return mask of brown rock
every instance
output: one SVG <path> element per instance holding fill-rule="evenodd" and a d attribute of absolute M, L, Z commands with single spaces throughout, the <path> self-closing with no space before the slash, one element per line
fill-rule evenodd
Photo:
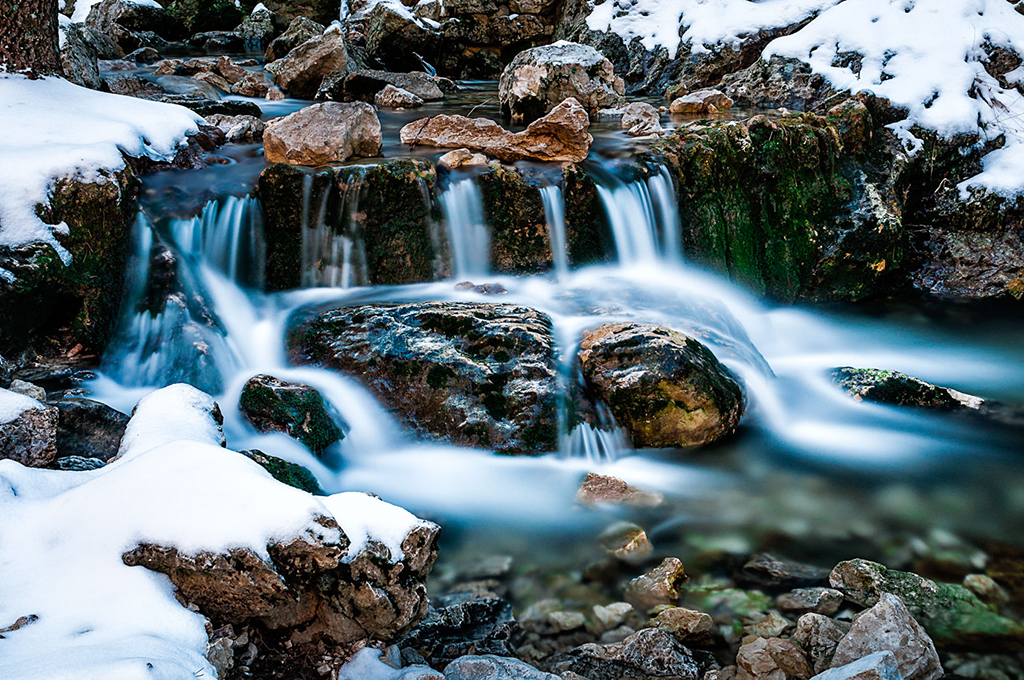
<path fill-rule="evenodd" d="M 353 157 L 369 157 L 378 155 L 381 148 L 381 130 L 380 123 L 371 105 L 362 102 L 348 103 L 325 102 L 307 107 L 267 124 L 264 134 L 264 145 L 266 160 L 271 163 L 282 162 L 300 165 L 322 165 L 327 163 L 343 161 Z"/>
<path fill-rule="evenodd" d="M 709 633 L 714 621 L 711 616 L 705 613 L 680 607 L 668 607 L 660 612 L 650 621 L 651 625 L 668 631 L 681 641 L 688 643 L 706 643 L 711 641 Z"/>
<path fill-rule="evenodd" d="M 218 128 L 224 133 L 226 141 L 230 143 L 251 143 L 261 141 L 265 128 L 265 123 L 257 117 L 246 115 L 239 115 L 233 116 L 221 114 L 211 114 L 206 117 L 208 124 Z"/>
<path fill-rule="evenodd" d="M 751 626 L 750 631 L 753 634 L 763 638 L 771 638 L 781 636 L 786 630 L 792 626 L 791 622 L 775 613 L 768 613 L 768 614 Z"/>
<path fill-rule="evenodd" d="M 663 494 L 642 491 L 615 477 L 601 475 L 594 473 L 588 473 L 577 493 L 577 500 L 581 503 L 588 505 L 594 505 L 599 503 L 620 504 L 650 507 L 658 506 L 664 502 Z"/>
<path fill-rule="evenodd" d="M 265 97 L 271 88 L 271 84 L 263 75 L 256 73 L 248 73 L 230 87 L 230 92 L 237 95 L 251 97 Z"/>
<path fill-rule="evenodd" d="M 711 113 L 727 110 L 733 106 L 733 100 L 718 90 L 712 89 L 705 89 L 690 93 L 673 100 L 670 106 L 670 112 L 676 114 L 688 114 Z"/>
<path fill-rule="evenodd" d="M 230 57 L 223 56 L 218 59 L 216 67 L 218 73 L 226 79 L 229 83 L 234 84 L 238 82 L 251 73 L 235 63 Z"/>
<path fill-rule="evenodd" d="M 13 460 L 29 467 L 48 467 L 55 459 L 57 452 L 56 448 L 59 413 L 57 408 L 36 402 L 7 422 L 0 422 L 0 458 Z M 19 396 L 18 400 L 28 403 L 29 397 Z M 0 396 L 5 391 L 0 389 Z"/>
<path fill-rule="evenodd" d="M 376 94 L 375 98 L 375 102 L 378 107 L 399 108 L 415 108 L 423 105 L 423 99 L 413 93 L 398 87 L 389 84 Z"/>
<path fill-rule="evenodd" d="M 882 593 L 876 605 L 856 616 L 850 630 L 837 646 L 831 664 L 833 668 L 847 664 L 875 652 L 889 650 L 895 654 L 899 668 L 905 680 L 934 680 L 944 674 L 933 642 L 924 629 L 913 617 L 900 598 L 892 594 Z"/>
<path fill-rule="evenodd" d="M 627 522 L 618 522 L 604 530 L 599 538 L 603 548 L 617 558 L 630 562 L 641 562 L 651 555 L 653 547 L 645 531 L 637 525 Z"/>
<path fill-rule="evenodd" d="M 480 151 L 507 162 L 529 159 L 545 161 L 559 161 L 580 162 L 587 157 L 593 139 L 587 131 L 590 118 L 575 99 L 567 99 L 543 118 L 532 123 L 523 132 L 511 133 L 493 121 L 481 118 L 472 119 L 457 115 L 441 115 L 413 122 L 403 127 L 400 134 L 403 143 L 413 146 L 420 145 L 445 148 L 464 148 Z"/>
<path fill-rule="evenodd" d="M 232 84 L 219 74 L 212 72 L 201 72 L 193 76 L 194 79 L 208 84 L 224 92 L 232 91 Z"/>
<path fill-rule="evenodd" d="M 664 559 L 662 563 L 650 572 L 631 580 L 626 589 L 625 600 L 641 611 L 646 611 L 660 605 L 671 605 L 676 603 L 680 596 L 679 586 L 687 580 L 682 562 L 678 558 L 670 557 Z"/>
<path fill-rule="evenodd" d="M 489 162 L 484 154 L 474 153 L 467 149 L 463 148 L 454 150 L 443 155 L 439 158 L 438 163 L 449 168 L 456 168 L 465 165 L 485 165 Z"/>
<path fill-rule="evenodd" d="M 829 668 L 837 645 L 849 630 L 849 624 L 836 621 L 820 614 L 810 613 L 802 615 L 797 623 L 797 627 L 792 636 L 792 640 L 801 646 L 808 654 L 816 673 L 820 673 Z"/>
<path fill-rule="evenodd" d="M 803 650 L 791 641 L 778 638 L 757 638 L 741 646 L 737 656 L 738 669 L 737 680 L 807 680 L 814 674 Z"/>
<path fill-rule="evenodd" d="M 299 16 L 292 20 L 285 32 L 270 42 L 265 53 L 265 60 L 268 64 L 286 55 L 297 46 L 324 33 L 325 26 L 305 17 Z"/>
<path fill-rule="evenodd" d="M 275 83 L 291 96 L 312 99 L 316 94 L 325 77 L 333 73 L 346 73 L 349 67 L 349 57 L 344 37 L 340 29 L 332 27 L 322 34 L 309 39 L 291 50 L 286 56 L 268 64 L 265 69 L 273 75 Z"/>
<path fill-rule="evenodd" d="M 601 645 L 590 643 L 582 645 L 571 651 L 567 660 L 557 665 L 553 670 L 568 678 L 567 673 L 573 673 L 591 680 L 616 680 L 628 678 L 632 680 L 701 680 L 707 664 L 665 631 L 655 628 L 647 628 L 632 634 L 620 643 Z"/>

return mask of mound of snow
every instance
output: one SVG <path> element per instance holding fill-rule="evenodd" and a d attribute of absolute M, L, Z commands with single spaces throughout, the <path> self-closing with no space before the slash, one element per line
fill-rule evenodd
<path fill-rule="evenodd" d="M 0 245 L 16 247 L 40 241 L 50 243 L 67 263 L 70 256 L 56 240 L 53 232 L 66 233 L 67 224 L 47 225 L 36 214 L 36 205 L 46 205 L 54 183 L 60 178 L 76 178 L 85 181 L 101 181 L 105 173 L 118 171 L 124 167 L 124 155 L 170 161 L 189 135 L 198 131 L 199 116 L 183 107 L 89 90 L 59 78 L 29 79 L 21 75 L 0 73 L 0 237 Z"/>
<path fill-rule="evenodd" d="M 40 409 L 45 408 L 41 403 L 34 399 L 25 395 L 0 388 L 0 424 L 12 422 L 20 416 L 23 412 L 33 409 Z"/>

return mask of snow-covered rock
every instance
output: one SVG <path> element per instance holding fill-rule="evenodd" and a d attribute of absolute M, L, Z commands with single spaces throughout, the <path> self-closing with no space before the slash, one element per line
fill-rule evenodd
<path fill-rule="evenodd" d="M 58 414 L 57 409 L 46 405 L 26 395 L 0 388 L 0 459 L 9 459 L 27 466 L 44 467 L 50 464 L 56 456 L 56 445 Z"/>

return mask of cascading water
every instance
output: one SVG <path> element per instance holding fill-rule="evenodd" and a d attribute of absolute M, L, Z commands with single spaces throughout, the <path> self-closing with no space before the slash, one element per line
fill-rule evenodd
<path fill-rule="evenodd" d="M 451 183 L 440 193 L 439 200 L 444 216 L 452 254 L 452 269 L 455 277 L 462 278 L 487 274 L 490 270 L 490 231 L 484 220 L 483 202 L 481 190 L 473 177 L 453 177 Z"/>
<path fill-rule="evenodd" d="M 172 221 L 170 229 L 175 244 L 182 253 L 205 262 L 239 284 L 255 288 L 262 288 L 265 261 L 261 211 L 259 201 L 253 197 L 228 196 L 206 204 L 199 216 L 190 219 Z"/>
<path fill-rule="evenodd" d="M 302 286 L 307 288 L 314 287 L 330 287 L 347 288 L 366 283 L 365 257 L 360 226 L 355 217 L 359 210 L 360 200 L 368 167 L 355 166 L 347 175 L 340 194 L 340 205 L 332 219 L 328 214 L 329 191 L 324 191 L 316 201 L 316 205 L 312 205 L 313 178 L 310 174 L 303 178 L 302 229 Z"/>
<path fill-rule="evenodd" d="M 659 166 L 650 176 L 624 181 L 613 172 L 602 172 L 598 179 L 597 190 L 604 207 L 614 239 L 618 260 L 623 266 L 650 263 L 657 261 L 676 262 L 681 257 L 679 216 L 674 185 L 666 168 Z"/>
<path fill-rule="evenodd" d="M 566 276 L 569 271 L 566 226 L 564 212 L 564 198 L 561 188 L 557 185 L 549 185 L 541 188 L 540 192 L 544 208 L 555 274 L 560 278 Z"/>

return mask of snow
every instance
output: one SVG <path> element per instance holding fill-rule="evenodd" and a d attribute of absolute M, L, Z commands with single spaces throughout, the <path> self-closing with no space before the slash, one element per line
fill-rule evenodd
<path fill-rule="evenodd" d="M 40 410 L 45 408 L 43 404 L 32 398 L 6 389 L 0 388 L 0 424 L 12 422 L 26 411 L 35 409 Z"/>
<path fill-rule="evenodd" d="M 340 531 L 323 527 L 316 519 L 337 513 L 338 524 L 354 531 L 352 543 L 365 545 L 369 537 L 393 547 L 398 528 L 419 521 L 402 510 L 359 494 L 345 494 L 322 500 L 276 481 L 256 463 L 215 443 L 217 435 L 209 417 L 211 397 L 179 384 L 143 397 L 128 426 L 132 440 L 125 455 L 97 471 L 73 472 L 27 468 L 6 459 L 0 465 L 0 629 L 26 617 L 27 625 L 3 634 L 0 677 L 26 680 L 190 680 L 216 677 L 205 657 L 207 638 L 204 617 L 178 604 L 167 576 L 124 564 L 120 556 L 143 542 L 175 547 L 188 554 L 246 548 L 267 559 L 266 545 L 311 533 L 329 542 L 341 541 Z M 378 512 L 376 517 L 348 517 L 344 512 Z M 0 393 L 0 409 L 14 402 L 8 394 Z"/>
<path fill-rule="evenodd" d="M 183 107 L 93 91 L 59 78 L 29 79 L 22 75 L 0 73 L 0 188 L 0 245 L 15 247 L 37 242 L 50 243 L 67 264 L 71 257 L 57 240 L 55 234 L 67 233 L 67 224 L 47 225 L 36 215 L 36 205 L 47 205 L 49 194 L 58 178 L 72 177 L 92 182 L 103 181 L 105 174 L 123 169 L 125 163 L 122 153 L 137 157 L 146 156 L 158 160 L 171 160 L 188 135 L 197 131 L 200 117 Z"/>
<path fill-rule="evenodd" d="M 370 539 L 374 540 L 385 546 L 389 551 L 392 561 L 399 561 L 405 557 L 401 547 L 404 539 L 413 529 L 425 522 L 403 508 L 389 504 L 374 496 L 357 492 L 349 492 L 332 495 L 321 500 L 335 518 L 350 541 L 349 559 L 361 552 Z"/>
<path fill-rule="evenodd" d="M 74 23 L 81 23 L 85 22 L 91 9 L 94 5 L 98 4 L 103 0 L 76 0 L 74 11 L 71 18 Z M 121 0 L 126 3 L 153 7 L 162 7 L 159 3 L 154 0 Z"/>
<path fill-rule="evenodd" d="M 416 665 L 401 670 L 389 665 L 383 661 L 381 651 L 373 648 L 364 648 L 355 654 L 340 670 L 337 680 L 443 680 L 443 676 L 428 666 Z"/>
<path fill-rule="evenodd" d="M 254 15 L 260 12 L 271 12 L 261 1 L 252 10 L 251 14 Z"/>

